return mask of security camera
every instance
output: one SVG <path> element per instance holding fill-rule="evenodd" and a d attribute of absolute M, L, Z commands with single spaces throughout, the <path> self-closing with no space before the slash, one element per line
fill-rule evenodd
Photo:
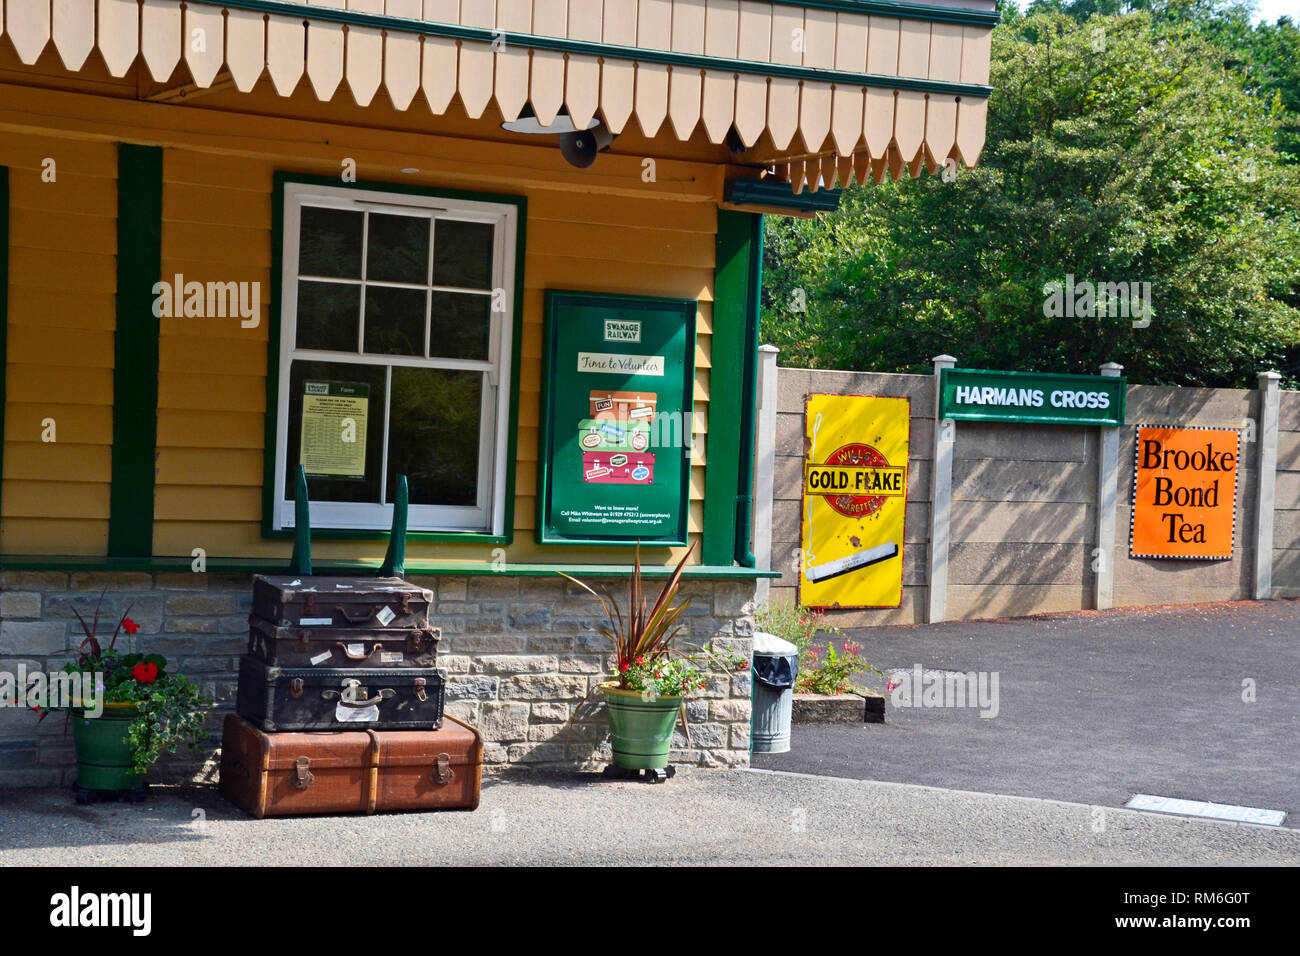
<path fill-rule="evenodd" d="M 608 148 L 615 136 L 601 123 L 592 128 L 564 133 L 558 137 L 561 153 L 566 161 L 577 168 L 587 168 L 593 164 L 598 152 Z"/>

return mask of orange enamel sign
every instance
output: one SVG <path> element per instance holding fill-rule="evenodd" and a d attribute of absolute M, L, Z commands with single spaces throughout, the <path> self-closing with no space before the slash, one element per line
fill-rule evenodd
<path fill-rule="evenodd" d="M 1239 432 L 1233 429 L 1140 425 L 1136 426 L 1135 477 L 1131 524 L 1130 556 L 1226 560 L 1232 557 L 1235 533 L 1235 511 L 1239 455 Z"/>

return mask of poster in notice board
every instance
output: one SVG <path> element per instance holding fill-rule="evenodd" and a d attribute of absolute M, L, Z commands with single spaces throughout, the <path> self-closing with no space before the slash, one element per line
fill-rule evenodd
<path fill-rule="evenodd" d="M 692 423 L 696 301 L 550 291 L 546 296 L 537 534 L 540 544 L 686 544 Z"/>

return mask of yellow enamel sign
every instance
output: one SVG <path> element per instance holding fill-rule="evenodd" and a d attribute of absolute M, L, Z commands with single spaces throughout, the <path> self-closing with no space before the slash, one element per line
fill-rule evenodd
<path fill-rule="evenodd" d="M 806 607 L 897 607 L 901 601 L 903 544 L 907 485 L 910 404 L 907 399 L 863 396 L 811 395 L 807 397 L 803 491 L 799 602 Z"/>

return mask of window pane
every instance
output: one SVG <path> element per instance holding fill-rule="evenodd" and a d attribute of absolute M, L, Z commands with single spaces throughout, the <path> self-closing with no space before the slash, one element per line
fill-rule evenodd
<path fill-rule="evenodd" d="M 490 288 L 494 228 L 492 224 L 466 222 L 440 218 L 436 221 L 433 285 L 485 289 Z"/>
<path fill-rule="evenodd" d="M 367 285 L 366 296 L 365 352 L 372 353 L 424 356 L 426 291 Z"/>
<path fill-rule="evenodd" d="M 439 357 L 484 360 L 488 359 L 491 296 L 487 295 L 439 292 L 432 292 L 430 348 L 431 355 Z"/>
<path fill-rule="evenodd" d="M 302 206 L 301 211 L 299 274 L 327 277 L 360 279 L 361 274 L 361 246 L 363 223 L 363 214 L 359 212 L 307 206 Z"/>
<path fill-rule="evenodd" d="M 297 360 L 292 363 L 289 388 L 286 485 L 284 492 L 287 500 L 292 500 L 296 481 L 296 470 L 300 460 L 302 437 L 304 382 L 309 381 L 369 385 L 369 391 L 364 424 L 365 442 L 365 473 L 362 479 L 308 479 L 309 497 L 315 501 L 352 502 L 379 502 L 382 461 L 385 367 Z"/>
<path fill-rule="evenodd" d="M 428 282 L 428 259 L 430 220 L 424 217 L 373 214 L 369 217 L 366 275 L 368 280 L 406 282 L 424 285 Z"/>
<path fill-rule="evenodd" d="M 358 345 L 358 326 L 360 310 L 360 285 L 299 280 L 298 288 L 296 344 L 298 348 L 356 352 Z"/>
<path fill-rule="evenodd" d="M 477 501 L 479 442 L 482 395 L 482 372 L 396 367 L 392 371 L 392 397 L 389 435 L 388 497 L 393 500 L 398 475 L 406 474 L 411 504 L 474 506 Z"/>

